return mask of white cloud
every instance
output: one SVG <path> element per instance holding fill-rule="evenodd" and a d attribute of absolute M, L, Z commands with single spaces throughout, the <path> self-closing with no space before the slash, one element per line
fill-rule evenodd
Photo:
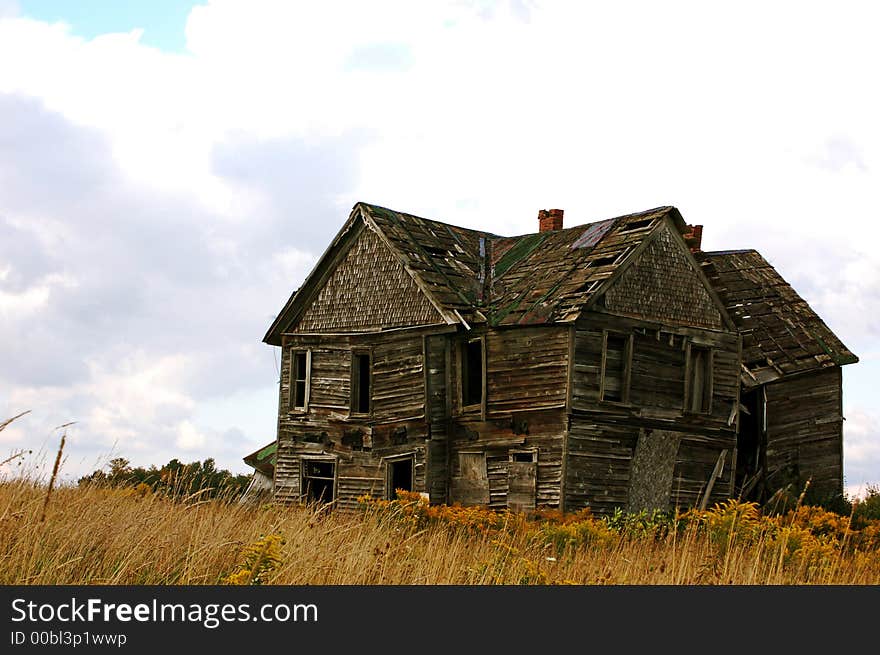
<path fill-rule="evenodd" d="M 177 447 L 186 452 L 191 452 L 195 451 L 200 452 L 204 450 L 204 447 L 207 443 L 207 437 L 201 432 L 189 421 L 182 421 L 178 427 L 178 436 L 176 442 Z"/>

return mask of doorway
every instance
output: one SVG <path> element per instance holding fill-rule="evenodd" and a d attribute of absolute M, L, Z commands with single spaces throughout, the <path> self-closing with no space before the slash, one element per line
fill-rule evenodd
<path fill-rule="evenodd" d="M 764 388 L 758 387 L 750 391 L 742 393 L 740 401 L 739 428 L 737 439 L 737 453 L 735 485 L 735 493 L 743 501 L 760 500 L 761 489 L 760 481 L 763 477 L 766 458 L 766 424 Z"/>
<path fill-rule="evenodd" d="M 407 456 L 387 461 L 386 478 L 386 494 L 388 499 L 395 500 L 397 490 L 409 491 L 413 491 L 414 456 Z"/>

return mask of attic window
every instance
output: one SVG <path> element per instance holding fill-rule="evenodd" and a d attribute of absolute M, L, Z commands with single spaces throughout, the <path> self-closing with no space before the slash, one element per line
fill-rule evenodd
<path fill-rule="evenodd" d="M 352 353 L 351 376 L 351 414 L 369 414 L 371 410 L 371 354 L 367 351 L 356 351 Z"/>
<path fill-rule="evenodd" d="M 619 231 L 621 233 L 634 231 L 649 227 L 654 223 L 655 219 L 645 219 L 641 220 L 635 221 L 629 223 L 622 227 Z"/>
<path fill-rule="evenodd" d="M 291 350 L 290 357 L 289 411 L 306 411 L 308 406 L 310 387 L 311 350 Z"/>

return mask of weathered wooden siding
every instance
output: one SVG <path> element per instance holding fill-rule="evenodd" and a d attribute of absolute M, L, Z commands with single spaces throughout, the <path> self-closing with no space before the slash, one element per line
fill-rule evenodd
<path fill-rule="evenodd" d="M 639 435 L 639 428 L 634 426 L 609 424 L 601 425 L 582 419 L 573 418 L 568 432 L 566 454 L 565 511 L 575 511 L 589 507 L 595 514 L 611 514 L 615 508 L 626 508 L 628 502 L 630 467 L 633 454 Z"/>
<path fill-rule="evenodd" d="M 529 448 L 537 449 L 535 502 L 540 507 L 559 507 L 562 471 L 563 438 L 566 428 L 564 408 L 516 413 L 504 418 L 481 421 L 477 418 L 460 417 L 454 420 L 450 442 L 451 503 L 473 504 L 474 493 L 468 485 L 461 486 L 460 453 L 481 452 L 485 454 L 487 470 L 486 487 L 491 507 L 500 509 L 508 506 L 509 459 L 511 451 Z"/>
<path fill-rule="evenodd" d="M 701 502 L 722 450 L 726 451 L 724 458 L 723 470 L 713 486 L 708 502 L 709 507 L 730 497 L 733 486 L 734 468 L 732 459 L 735 446 L 735 439 L 727 440 L 690 433 L 682 433 L 678 449 L 671 492 L 671 505 L 684 510 L 696 506 Z"/>
<path fill-rule="evenodd" d="M 532 411 L 565 407 L 566 403 L 569 338 L 570 332 L 568 328 L 554 326 L 491 330 L 487 336 L 487 416 L 492 417 L 503 417 L 513 412 L 525 410 Z"/>
<path fill-rule="evenodd" d="M 575 339 L 575 360 L 572 383 L 572 411 L 587 413 L 647 427 L 692 431 L 734 432 L 736 426 L 729 420 L 738 400 L 740 372 L 737 335 L 732 333 L 654 325 L 634 319 L 597 312 L 582 317 L 576 324 Z M 599 400 L 603 336 L 604 331 L 633 336 L 630 403 L 612 403 Z M 685 347 L 689 343 L 713 348 L 713 369 L 711 414 L 696 414 L 684 412 L 685 367 Z"/>
<path fill-rule="evenodd" d="M 388 248 L 370 228 L 362 231 L 292 330 L 299 332 L 322 332 L 360 330 L 376 327 L 409 327 L 443 322 L 439 313 Z"/>
<path fill-rule="evenodd" d="M 618 508 L 633 511 L 656 508 L 663 509 L 695 507 L 700 502 L 724 444 L 717 439 L 689 433 L 645 429 L 630 425 L 600 424 L 574 418 L 568 434 L 565 491 L 565 511 L 575 511 L 589 507 L 594 514 L 608 515 Z M 724 470 L 714 485 L 709 500 L 710 504 L 724 500 L 730 488 L 732 471 L 730 463 L 732 450 L 728 449 Z M 638 459 L 640 451 L 649 456 Z M 661 481 L 665 488 L 658 487 Z"/>
<path fill-rule="evenodd" d="M 378 497 L 386 494 L 386 458 L 410 454 L 414 457 L 414 491 L 426 491 L 426 474 L 430 428 L 425 412 L 425 401 L 424 332 L 415 330 L 353 335 L 285 335 L 284 341 L 279 398 L 279 452 L 275 472 L 276 499 L 287 502 L 300 499 L 300 458 L 304 455 L 325 455 L 336 460 L 336 504 L 340 507 L 354 507 L 358 496 L 368 493 Z M 352 351 L 369 351 L 372 358 L 372 413 L 368 416 L 351 417 L 350 412 L 350 387 Z M 309 349 L 311 353 L 310 393 L 308 411 L 289 411 L 290 371 L 290 349 Z"/>
<path fill-rule="evenodd" d="M 446 503 L 448 499 L 449 456 L 448 432 L 450 413 L 449 385 L 450 386 L 448 361 L 451 357 L 450 341 L 445 335 L 433 335 L 425 337 L 427 399 L 428 403 L 427 410 L 430 434 L 428 459 L 427 484 L 428 492 L 432 503 Z"/>
<path fill-rule="evenodd" d="M 810 479 L 812 493 L 820 495 L 842 493 L 842 451 L 841 368 L 835 367 L 792 377 L 766 385 L 767 446 L 766 461 L 768 475 L 766 480 L 767 488 L 771 492 L 791 484 L 793 493 L 799 493 Z"/>
<path fill-rule="evenodd" d="M 610 311 L 673 324 L 719 329 L 723 326 L 721 315 L 711 296 L 695 271 L 699 267 L 691 264 L 687 250 L 681 245 L 667 223 L 663 223 L 658 228 L 641 254 L 622 274 L 606 293 L 604 299 L 606 308 Z"/>
<path fill-rule="evenodd" d="M 558 507 L 560 502 L 563 440 L 566 426 L 566 400 L 570 331 L 569 327 L 542 326 L 470 332 L 458 338 L 472 338 L 481 334 L 485 336 L 486 358 L 486 384 L 485 421 L 479 408 L 462 413 L 459 364 L 453 344 L 450 365 L 451 409 L 449 451 L 450 503 L 472 504 L 484 492 L 475 490 L 471 482 L 461 480 L 459 468 L 460 452 L 479 451 L 485 453 L 487 470 L 485 484 L 489 507 L 501 509 L 508 506 L 509 457 L 511 449 L 538 448 L 535 470 L 535 502 L 538 506 Z"/>
<path fill-rule="evenodd" d="M 740 381 L 739 337 L 732 332 L 666 325 L 600 311 L 584 314 L 575 325 L 571 408 L 572 416 L 566 448 L 565 510 L 575 510 L 586 507 L 603 515 L 617 508 L 637 510 L 649 506 L 692 506 L 700 501 L 721 450 L 727 450 L 725 470 L 713 486 L 712 501 L 723 499 L 731 490 L 731 462 L 736 442 L 736 412 Z M 603 339 L 606 332 L 632 338 L 629 402 L 600 401 Z M 687 344 L 711 348 L 713 355 L 711 408 L 707 414 L 684 411 Z M 610 369 L 605 375 L 619 375 Z M 659 489 L 660 482 L 669 488 Z"/>

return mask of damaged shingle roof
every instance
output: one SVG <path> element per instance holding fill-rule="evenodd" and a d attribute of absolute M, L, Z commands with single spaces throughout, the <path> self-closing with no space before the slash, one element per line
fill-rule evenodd
<path fill-rule="evenodd" d="M 605 292 L 607 282 L 665 217 L 683 234 L 688 228 L 677 208 L 666 206 L 574 227 L 510 237 L 460 227 L 365 203 L 356 203 L 349 219 L 323 257 L 342 246 L 346 234 L 360 221 L 379 233 L 449 323 L 460 322 L 506 326 L 572 322 L 597 295 Z M 858 361 L 798 294 L 779 275 L 755 250 L 694 253 L 707 278 L 743 337 L 743 360 L 752 382 L 764 382 L 786 374 Z M 316 283 L 312 278 L 321 266 L 321 261 L 297 293 L 293 294 L 266 334 L 265 341 L 280 346 L 280 335 L 290 326 L 304 306 L 302 290 Z"/>
<path fill-rule="evenodd" d="M 575 319 L 586 302 L 602 287 L 602 283 L 613 275 L 618 267 L 652 230 L 659 220 L 668 215 L 683 226 L 684 222 L 675 207 L 661 207 L 655 209 L 570 228 L 495 240 L 490 244 L 492 265 L 489 321 L 495 325 L 534 324 L 571 321 Z"/>
<path fill-rule="evenodd" d="M 836 336 L 812 309 L 756 250 L 736 250 L 738 251 L 698 252 L 696 256 L 704 272 L 721 299 L 743 338 L 743 364 L 750 372 L 751 384 L 762 383 L 783 375 L 803 372 L 829 366 L 854 363 L 859 360 Z"/>
<path fill-rule="evenodd" d="M 510 237 L 500 237 L 491 233 L 466 229 L 359 202 L 365 213 L 373 220 L 404 260 L 425 284 L 439 304 L 450 311 L 456 310 L 473 322 L 487 321 L 494 325 L 534 324 L 572 321 L 589 298 L 651 231 L 659 219 L 669 214 L 680 228 L 685 223 L 675 207 L 663 207 L 565 229 Z"/>
<path fill-rule="evenodd" d="M 483 249 L 488 238 L 498 238 L 490 233 L 463 228 L 364 203 L 358 203 L 362 210 L 376 225 L 407 267 L 416 274 L 438 303 L 450 312 L 454 310 L 468 314 L 481 299 L 480 277 L 484 259 L 481 255 L 481 241 Z"/>

